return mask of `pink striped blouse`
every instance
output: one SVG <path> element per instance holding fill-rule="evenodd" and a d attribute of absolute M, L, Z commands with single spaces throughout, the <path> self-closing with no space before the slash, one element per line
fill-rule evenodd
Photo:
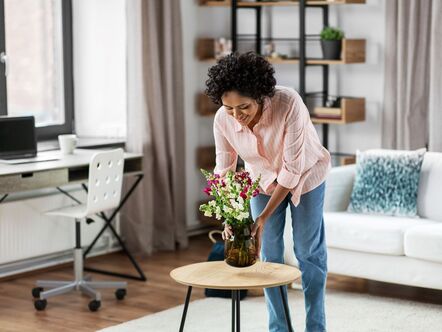
<path fill-rule="evenodd" d="M 331 166 L 329 152 L 322 146 L 317 133 L 310 119 L 309 113 L 299 94 L 294 89 L 277 86 L 275 95 L 271 98 L 265 98 L 262 115 L 258 123 L 253 127 L 253 131 L 237 122 L 222 106 L 217 112 L 214 121 L 214 132 L 216 151 L 216 166 L 214 172 L 224 176 L 229 169 L 235 172 L 238 154 L 244 161 L 246 169 L 254 180 L 261 174 L 260 188 L 263 193 L 270 195 L 276 187 L 275 181 L 292 192 L 292 201 L 297 207 L 301 195 L 314 189 L 324 181 Z"/>

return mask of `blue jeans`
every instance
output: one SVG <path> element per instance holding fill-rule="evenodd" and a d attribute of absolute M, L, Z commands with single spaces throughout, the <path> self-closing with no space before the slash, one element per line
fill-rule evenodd
<path fill-rule="evenodd" d="M 294 253 L 299 263 L 299 267 L 302 274 L 302 283 L 305 301 L 306 319 L 306 332 L 321 332 L 326 331 L 326 324 L 324 302 L 327 273 L 327 254 L 323 218 L 323 209 L 325 182 L 311 191 L 302 195 L 297 208 L 291 201 L 291 193 L 286 197 L 267 221 L 263 230 L 260 256 L 262 261 L 284 263 L 284 249 L 283 234 L 285 225 L 286 211 L 287 206 L 290 205 L 294 244 Z M 278 287 L 264 289 L 269 318 L 269 332 L 287 332 L 283 306 Z M 260 194 L 251 200 L 251 210 L 253 219 L 257 218 L 265 207 L 271 196 Z M 284 287 L 284 295 L 287 299 L 287 287 Z"/>

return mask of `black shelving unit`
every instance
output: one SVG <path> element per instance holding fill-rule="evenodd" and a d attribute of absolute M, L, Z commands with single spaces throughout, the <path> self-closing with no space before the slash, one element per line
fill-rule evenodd
<path fill-rule="evenodd" d="M 306 72 L 307 66 L 322 66 L 322 91 L 319 92 L 323 95 L 322 103 L 324 107 L 329 90 L 329 64 L 307 64 L 306 49 L 306 40 L 312 37 L 317 39 L 318 34 L 312 35 L 306 34 L 306 10 L 310 7 L 322 10 L 323 24 L 324 27 L 329 25 L 329 7 L 327 4 L 323 5 L 308 5 L 306 0 L 299 0 L 299 28 L 300 34 L 299 38 L 292 38 L 299 41 L 299 88 L 298 92 L 306 104 L 306 98 L 308 94 L 306 90 Z M 232 50 L 233 52 L 238 50 L 238 40 L 239 38 L 237 30 L 237 15 L 239 9 L 246 10 L 254 10 L 256 17 L 255 49 L 257 54 L 261 54 L 261 46 L 263 38 L 262 39 L 261 26 L 262 6 L 258 5 L 256 6 L 238 7 L 238 0 L 231 0 L 231 30 Z M 325 123 L 322 126 L 322 138 L 324 147 L 328 149 L 328 142 L 329 124 Z"/>

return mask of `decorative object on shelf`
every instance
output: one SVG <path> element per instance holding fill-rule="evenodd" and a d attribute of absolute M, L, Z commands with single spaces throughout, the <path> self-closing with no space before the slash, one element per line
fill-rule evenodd
<path fill-rule="evenodd" d="M 199 60 L 214 60 L 229 54 L 232 52 L 232 40 L 222 37 L 220 38 L 200 38 L 197 40 L 196 51 L 197 56 Z"/>
<path fill-rule="evenodd" d="M 325 106 L 331 108 L 333 107 L 338 108 L 340 107 L 341 97 L 337 96 L 334 96 L 328 95 L 325 104 Z"/>
<path fill-rule="evenodd" d="M 224 219 L 225 223 L 231 226 L 234 234 L 231 238 L 226 240 L 225 247 L 225 260 L 227 264 L 236 267 L 244 267 L 253 265 L 256 261 L 256 251 L 255 240 L 251 235 L 251 226 L 253 222 L 249 212 L 250 206 L 250 199 L 259 193 L 258 189 L 260 177 L 253 182 L 247 171 L 235 172 L 229 171 L 223 179 L 220 176 L 201 169 L 207 181 L 207 187 L 203 190 L 207 195 L 215 197 L 207 203 L 200 206 L 200 210 L 203 211 L 205 216 L 210 217 L 213 215 L 219 220 Z"/>
<path fill-rule="evenodd" d="M 409 151 L 378 149 L 369 150 L 364 152 L 357 151 L 356 158 L 356 176 L 351 196 L 351 200 L 348 209 L 349 212 L 387 215 L 405 217 L 417 217 L 417 198 L 421 167 L 426 149 L 422 148 L 414 151 Z"/>
<path fill-rule="evenodd" d="M 341 52 L 342 48 L 342 40 L 344 37 L 343 31 L 338 28 L 329 27 L 325 27 L 320 34 L 321 42 L 321 46 L 323 54 L 324 59 L 336 59 L 334 60 L 340 59 Z"/>
<path fill-rule="evenodd" d="M 215 39 L 214 46 L 214 54 L 216 59 L 218 59 L 231 53 L 232 51 L 232 43 L 231 39 L 227 39 L 222 37 L 222 38 Z"/>

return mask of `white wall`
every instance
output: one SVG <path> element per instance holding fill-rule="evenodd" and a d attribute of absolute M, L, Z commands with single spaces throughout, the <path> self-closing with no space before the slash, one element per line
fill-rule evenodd
<path fill-rule="evenodd" d="M 126 0 L 73 0 L 73 42 L 74 74 L 76 131 L 80 136 L 101 137 L 126 137 L 126 131 Z"/>
<path fill-rule="evenodd" d="M 384 0 L 367 0 L 366 5 L 342 5 L 330 6 L 330 25 L 342 27 L 348 38 L 363 38 L 367 40 L 367 60 L 365 64 L 330 66 L 330 93 L 366 98 L 366 122 L 340 126 L 330 126 L 329 135 L 329 149 L 334 152 L 354 153 L 356 149 L 366 149 L 380 146 L 381 142 L 380 134 L 383 93 L 383 56 L 385 29 L 385 17 Z M 197 202 L 205 197 L 201 191 L 205 183 L 196 166 L 195 148 L 199 146 L 213 145 L 212 124 L 213 118 L 197 116 L 194 100 L 196 94 L 204 89 L 207 71 L 211 64 L 199 62 L 195 56 L 195 40 L 199 37 L 230 37 L 230 12 L 228 8 L 200 7 L 195 1 L 181 0 L 182 7 L 183 25 L 185 78 L 186 145 L 187 211 L 188 225 L 195 228 L 198 224 L 196 209 Z M 298 25 L 299 7 L 276 7 L 274 8 L 265 8 L 263 12 L 264 35 L 270 30 L 274 37 L 297 37 L 299 33 Z M 275 65 L 278 84 L 291 86 L 298 89 L 298 65 Z M 319 33 L 322 26 L 322 15 L 320 9 L 308 8 L 306 21 L 307 33 Z M 254 33 L 254 13 L 250 10 L 241 10 L 238 20 L 238 33 Z M 319 68 L 308 68 L 307 91 L 321 91 L 321 73 Z M 320 50 L 318 46 L 308 43 L 308 56 L 316 56 Z M 321 135 L 321 127 L 317 126 L 318 131 Z"/>

